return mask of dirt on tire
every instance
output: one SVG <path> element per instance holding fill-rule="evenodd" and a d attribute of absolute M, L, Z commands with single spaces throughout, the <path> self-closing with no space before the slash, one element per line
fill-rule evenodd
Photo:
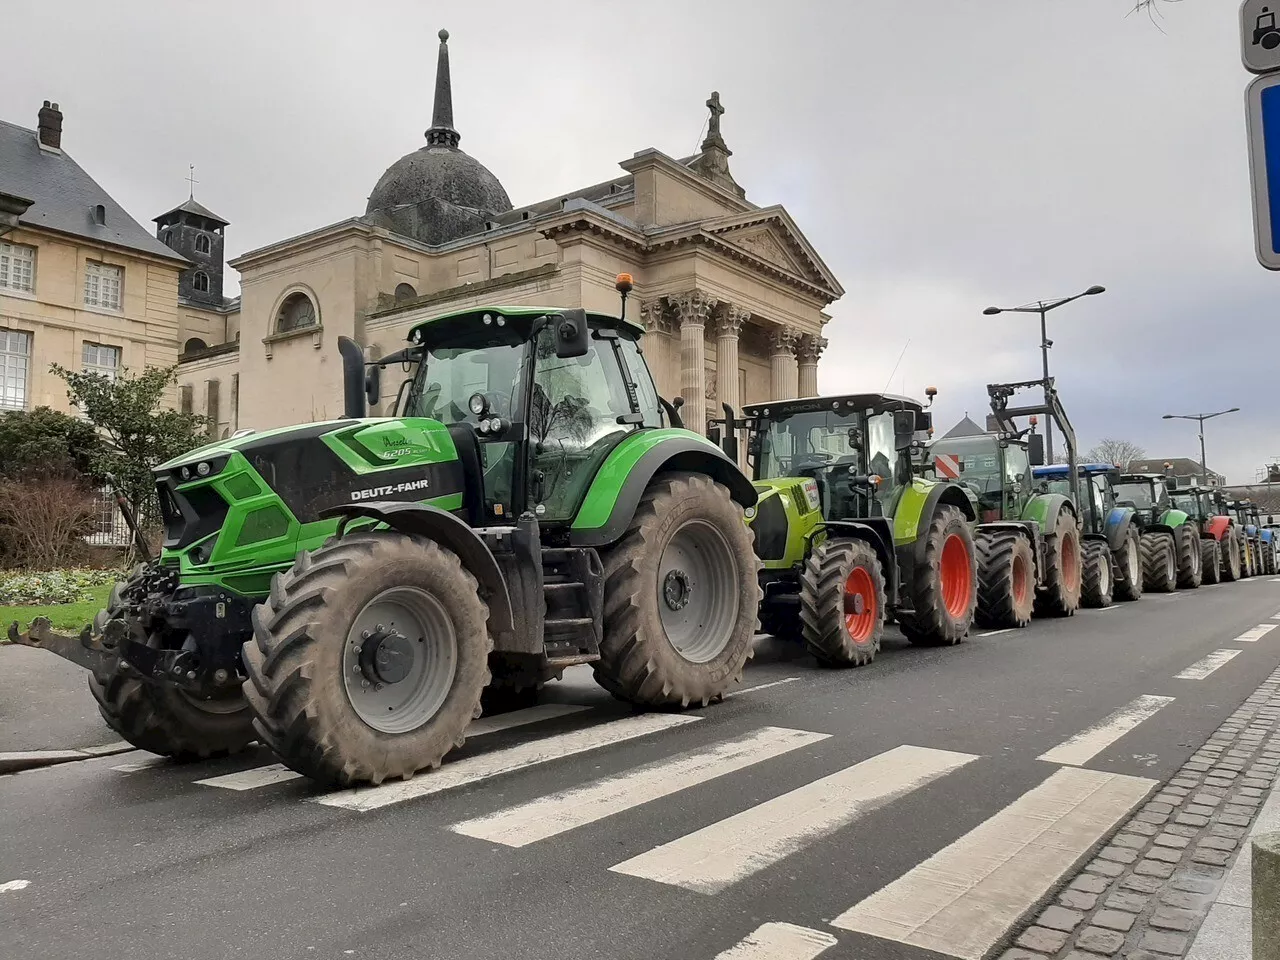
<path fill-rule="evenodd" d="M 453 552 L 430 540 L 394 531 L 352 533 L 299 556 L 292 568 L 274 576 L 268 599 L 253 610 L 255 637 L 241 651 L 249 677 L 244 686 L 259 736 L 290 768 L 322 783 L 343 786 L 410 777 L 421 770 L 438 767 L 445 754 L 464 742 L 466 728 L 480 712 L 480 696 L 489 681 L 488 656 L 492 647 L 487 607 L 479 595 L 477 582 Z M 454 675 L 444 700 L 431 716 L 405 733 L 386 733 L 361 720 L 344 685 L 348 632 L 366 606 L 387 591 L 408 585 L 429 595 L 450 620 L 456 641 Z"/>
<path fill-rule="evenodd" d="M 1201 539 L 1203 584 L 1218 584 L 1222 578 L 1221 546 L 1217 540 L 1211 537 Z"/>
<path fill-rule="evenodd" d="M 975 537 L 978 583 L 975 622 L 986 628 L 1023 628 L 1032 620 L 1035 595 L 1035 566 L 1031 543 L 1027 537 L 1012 530 L 980 530 Z"/>
<path fill-rule="evenodd" d="M 1073 616 L 1080 606 L 1082 586 L 1082 560 L 1080 534 L 1075 515 L 1065 510 L 1060 511 L 1053 530 L 1045 535 L 1045 569 L 1036 605 L 1037 612 L 1050 616 L 1065 617 Z"/>
<path fill-rule="evenodd" d="M 1143 532 L 1140 539 L 1142 551 L 1144 579 L 1144 589 L 1149 592 L 1170 593 L 1176 589 L 1177 575 L 1174 543 L 1170 535 L 1161 531 Z"/>
<path fill-rule="evenodd" d="M 1200 547 L 1199 530 L 1193 523 L 1187 522 L 1175 529 L 1177 576 L 1177 589 L 1196 589 L 1202 584 L 1202 558 Z"/>
<path fill-rule="evenodd" d="M 936 511 L 923 535 L 925 559 L 916 565 L 911 582 L 903 587 L 909 609 L 899 610 L 897 618 L 902 632 L 912 644 L 924 646 L 953 645 L 964 641 L 972 624 L 976 608 L 977 584 L 974 535 L 963 513 L 956 507 L 942 504 Z M 943 557 L 945 548 L 957 549 L 956 543 L 962 545 L 968 559 L 968 576 L 967 591 L 962 579 L 943 583 Z"/>
<path fill-rule="evenodd" d="M 828 666 L 859 666 L 871 662 L 879 651 L 884 628 L 886 604 L 884 573 L 875 549 L 865 541 L 843 538 L 827 539 L 813 550 L 802 575 L 800 617 L 805 645 L 819 662 Z M 863 609 L 850 611 L 847 599 L 852 583 L 862 590 Z"/>
<path fill-rule="evenodd" d="M 1112 605 L 1114 577 L 1112 565 L 1113 559 L 1108 545 L 1105 540 L 1097 540 L 1089 539 L 1082 544 L 1083 572 L 1081 598 L 1083 606 L 1093 609 L 1105 608 Z"/>
<path fill-rule="evenodd" d="M 681 472 L 661 475 L 649 484 L 626 531 L 616 544 L 601 553 L 605 575 L 603 633 L 599 660 L 592 666 L 597 682 L 619 699 L 643 706 L 672 707 L 703 706 L 721 697 L 740 680 L 746 661 L 752 656 L 761 593 L 757 575 L 760 563 L 753 550 L 753 532 L 744 520 L 744 508 L 733 500 L 728 489 L 706 475 Z M 707 525 L 722 537 L 734 570 L 733 582 L 721 585 L 735 597 L 737 606 L 723 640 L 718 653 L 699 663 L 682 655 L 667 634 L 658 605 L 665 602 L 658 569 L 668 543 L 689 524 Z"/>

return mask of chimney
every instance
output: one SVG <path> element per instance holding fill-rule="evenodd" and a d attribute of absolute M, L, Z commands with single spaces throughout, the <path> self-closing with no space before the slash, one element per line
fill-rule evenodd
<path fill-rule="evenodd" d="M 38 116 L 38 136 L 40 145 L 60 151 L 63 116 L 58 104 L 45 100 Z"/>

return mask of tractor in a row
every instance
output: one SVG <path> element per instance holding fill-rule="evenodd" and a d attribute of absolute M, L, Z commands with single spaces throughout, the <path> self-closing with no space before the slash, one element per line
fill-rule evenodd
<path fill-rule="evenodd" d="M 1202 557 L 1200 525 L 1171 503 L 1165 475 L 1152 473 L 1122 473 L 1115 487 L 1117 505 L 1134 508 L 1136 522 L 1140 528 L 1145 590 L 1153 592 L 1171 592 L 1177 589 L 1196 589 L 1202 584 Z"/>
<path fill-rule="evenodd" d="M 1202 583 L 1233 582 L 1248 574 L 1246 559 L 1248 553 L 1242 528 L 1236 525 L 1235 518 L 1218 505 L 1220 495 L 1216 489 L 1208 486 L 1194 485 L 1170 490 L 1170 499 L 1173 506 L 1187 514 L 1199 528 L 1201 536 Z"/>

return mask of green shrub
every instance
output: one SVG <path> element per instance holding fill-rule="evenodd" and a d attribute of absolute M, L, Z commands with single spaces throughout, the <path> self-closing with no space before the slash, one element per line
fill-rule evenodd
<path fill-rule="evenodd" d="M 81 602 L 93 599 L 93 588 L 114 583 L 125 578 L 126 574 L 123 570 L 68 569 L 36 573 L 0 574 L 0 606 L 39 606 Z"/>

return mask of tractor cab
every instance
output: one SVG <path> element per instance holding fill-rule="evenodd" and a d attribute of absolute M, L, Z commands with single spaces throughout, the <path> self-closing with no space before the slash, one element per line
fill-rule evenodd
<path fill-rule="evenodd" d="M 1105 534 L 1109 516 L 1116 505 L 1114 485 L 1120 476 L 1120 469 L 1113 465 L 1102 463 L 1087 463 L 1078 465 L 1078 475 L 1082 482 L 1082 516 L 1086 533 L 1093 535 Z M 1034 466 L 1032 473 L 1042 492 L 1073 497 L 1069 466 L 1065 464 Z"/>
<path fill-rule="evenodd" d="M 1212 488 L 1196 485 L 1182 487 L 1170 493 L 1170 500 L 1173 507 L 1186 513 L 1196 521 L 1202 528 L 1217 512 L 1214 501 Z"/>
<path fill-rule="evenodd" d="M 1144 527 L 1159 523 L 1161 517 L 1172 507 L 1165 476 L 1160 474 L 1122 474 L 1117 481 L 1115 491 L 1117 505 L 1132 507 L 1140 526 Z"/>
<path fill-rule="evenodd" d="M 985 434 L 977 436 L 936 439 L 930 444 L 929 453 L 932 469 L 940 476 L 950 476 L 953 471 L 957 482 L 971 490 L 977 498 L 981 522 L 992 522 L 1008 517 L 1018 517 L 1033 493 L 1032 466 L 1043 457 L 1042 447 L 1026 438 Z"/>
<path fill-rule="evenodd" d="M 1253 537 L 1257 535 L 1260 524 L 1260 512 L 1255 504 L 1248 498 L 1226 501 L 1226 507 L 1235 519 L 1237 524 L 1243 528 L 1249 537 Z"/>

